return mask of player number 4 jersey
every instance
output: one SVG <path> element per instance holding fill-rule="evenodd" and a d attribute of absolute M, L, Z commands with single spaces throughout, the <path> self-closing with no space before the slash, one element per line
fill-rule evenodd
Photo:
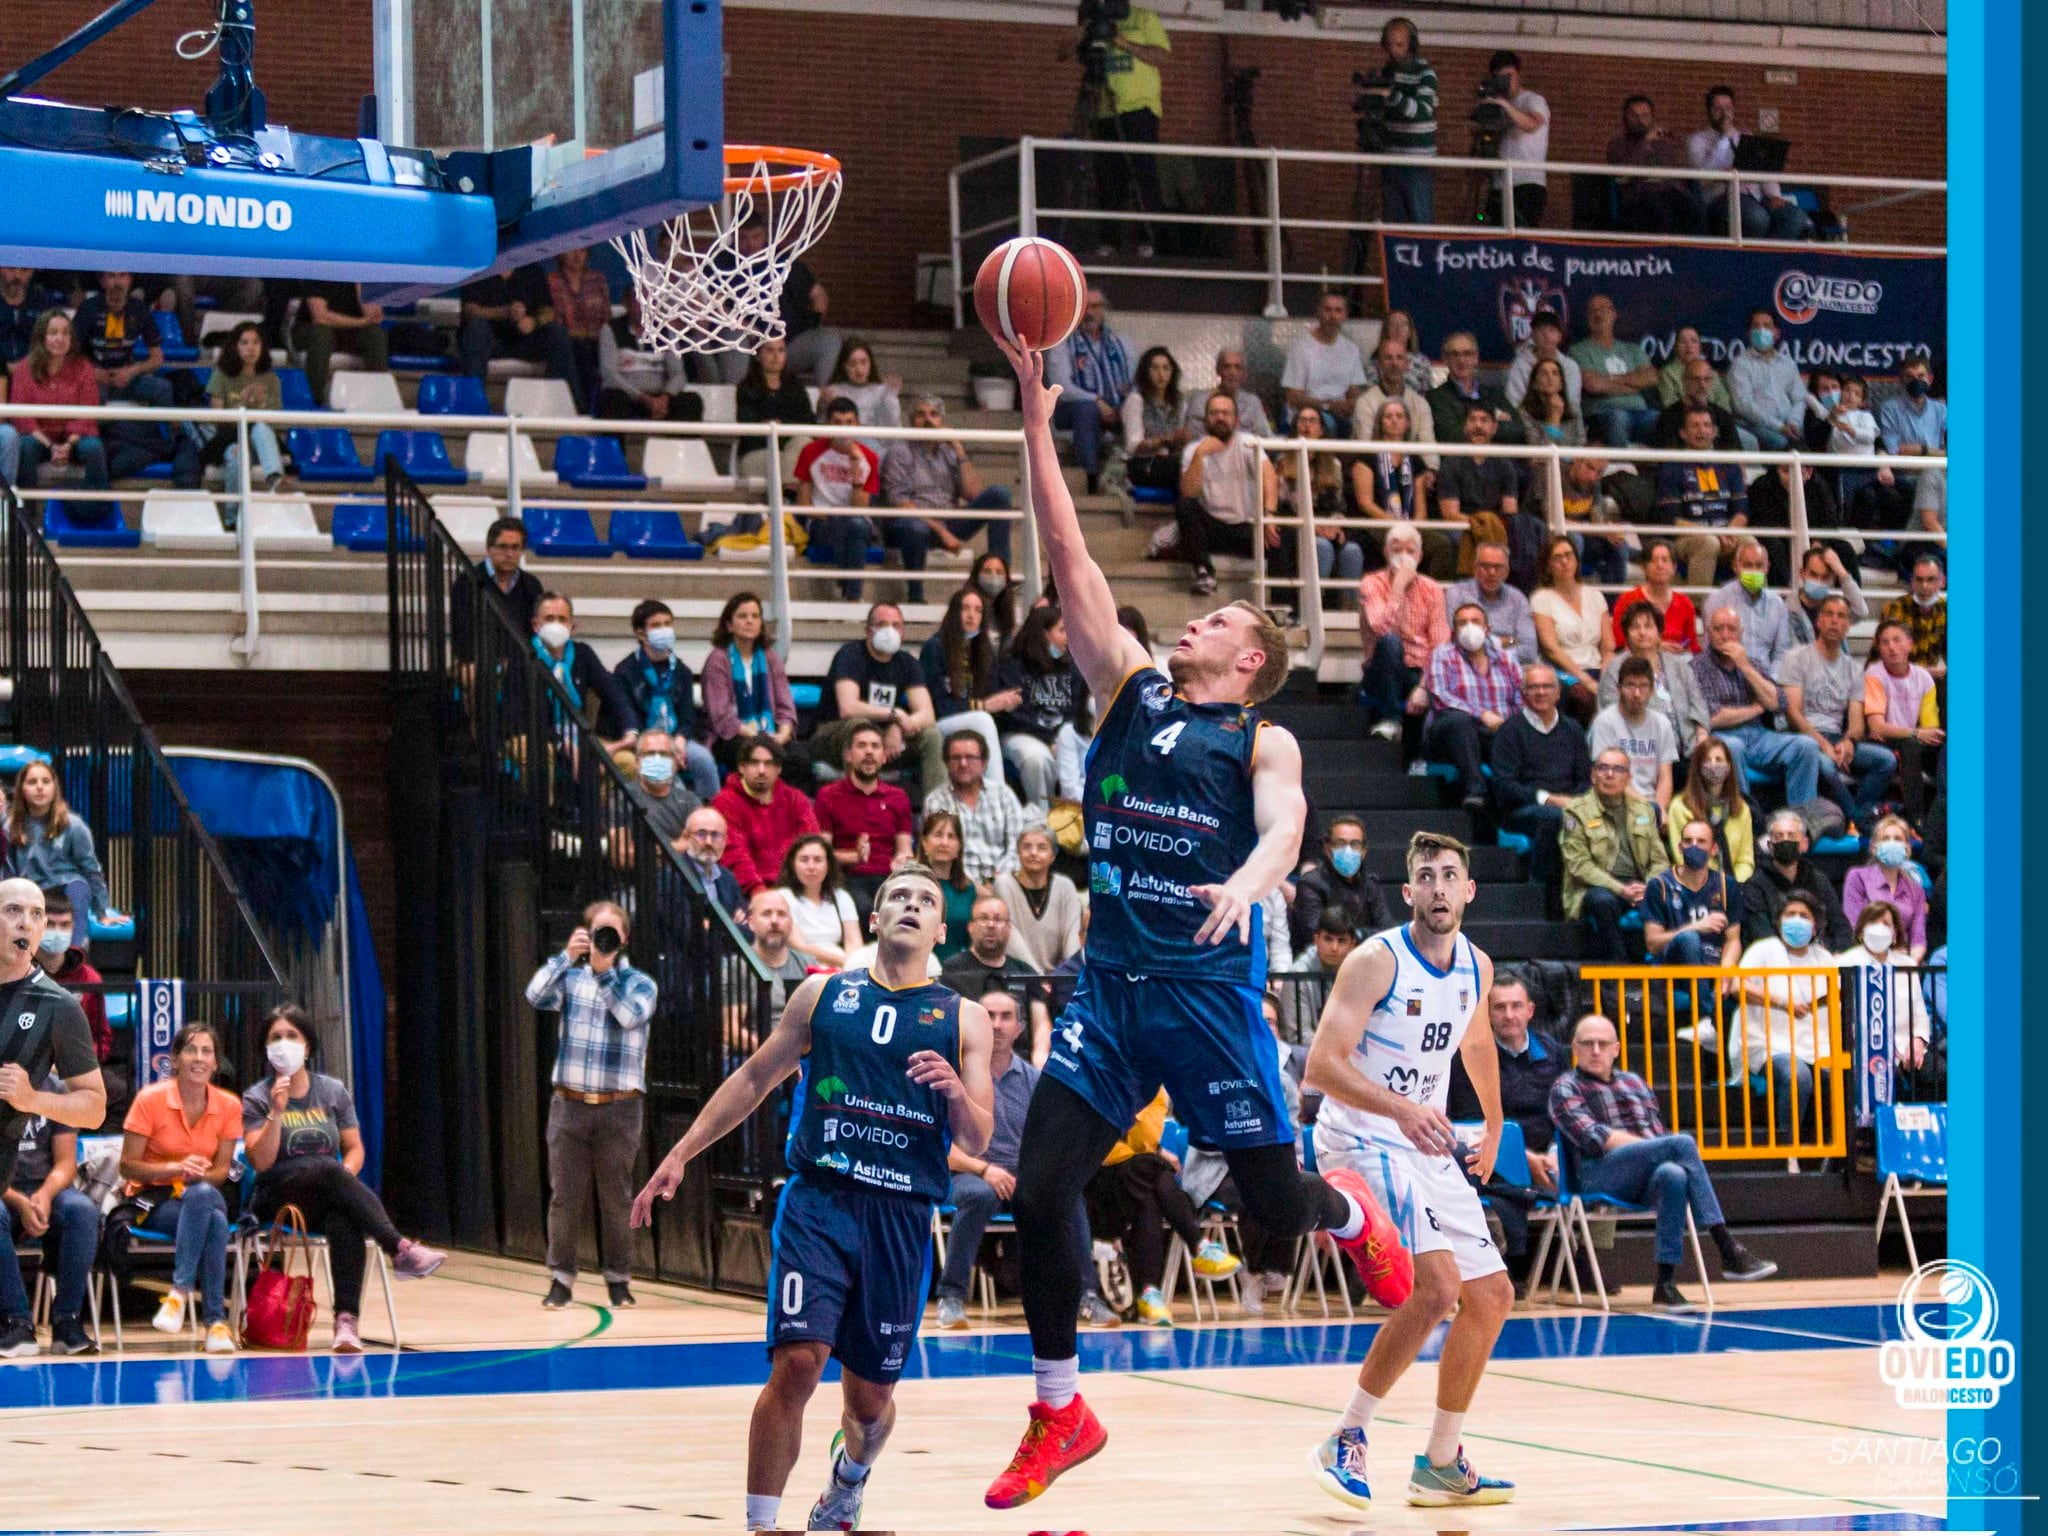
<path fill-rule="evenodd" d="M 1384 946 L 1396 957 L 1393 984 L 1369 1017 L 1351 1063 L 1364 1077 L 1408 1099 L 1441 1110 L 1447 1105 L 1450 1065 L 1479 1001 L 1479 952 L 1463 934 L 1457 936 L 1450 969 L 1439 973 L 1416 949 L 1406 924 L 1374 935 L 1366 944 Z M 1415 1150 L 1394 1120 L 1325 1099 L 1318 1116 L 1318 1126 L 1357 1139 L 1360 1144 Z"/>
<path fill-rule="evenodd" d="M 1263 987 L 1267 968 L 1262 925 L 1254 914 L 1249 945 L 1233 933 L 1220 944 L 1197 947 L 1192 940 L 1210 912 L 1191 887 L 1225 882 L 1246 861 L 1258 841 L 1250 781 L 1261 721 L 1255 708 L 1231 704 L 1195 704 L 1179 696 L 1168 678 L 1154 668 L 1139 668 L 1123 681 L 1090 746 L 1085 790 L 1092 894 L 1087 963 L 1132 974 L 1195 976 Z"/>

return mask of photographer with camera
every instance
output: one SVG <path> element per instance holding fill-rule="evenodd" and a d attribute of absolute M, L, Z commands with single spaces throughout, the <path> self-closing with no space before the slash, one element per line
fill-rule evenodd
<path fill-rule="evenodd" d="M 560 1023 L 546 1138 L 550 1191 L 547 1262 L 552 1282 L 542 1305 L 556 1311 L 571 1303 L 580 1243 L 594 1184 L 598 1204 L 601 1258 L 612 1308 L 635 1305 L 630 1287 L 632 1175 L 642 1136 L 644 1076 L 650 1026 L 657 1002 L 656 982 L 622 958 L 631 924 L 616 904 L 599 900 L 587 907 L 563 949 L 538 968 L 525 991 L 528 1003 L 538 1011 L 560 1010 Z"/>
<path fill-rule="evenodd" d="M 1540 227 L 1547 202 L 1547 179 L 1543 170 L 1516 170 L 1515 165 L 1538 164 L 1547 159 L 1550 127 L 1548 104 L 1544 96 L 1523 87 L 1519 55 L 1510 50 L 1499 50 L 1489 58 L 1489 75 L 1479 83 L 1479 99 L 1470 116 L 1480 135 L 1497 135 L 1498 157 L 1510 165 L 1501 175 L 1510 187 L 1517 230 Z M 1488 196 L 1483 222 L 1498 223 L 1502 219 L 1499 178 Z"/>
<path fill-rule="evenodd" d="M 1130 0 L 1082 0 L 1077 12 L 1083 35 L 1076 51 L 1083 66 L 1082 98 L 1094 138 L 1141 146 L 1158 145 L 1163 111 L 1160 68 L 1171 56 L 1171 41 L 1157 13 Z M 1157 155 L 1142 148 L 1135 152 L 1105 154 L 1098 158 L 1097 170 L 1102 208 L 1157 213 L 1163 209 Z M 1124 245 L 1123 232 L 1132 226 L 1120 222 L 1102 234 L 1096 255 L 1108 255 Z M 1138 223 L 1137 255 L 1150 258 L 1154 251 L 1151 225 Z"/>
<path fill-rule="evenodd" d="M 1362 152 L 1434 157 L 1439 83 L 1434 69 L 1419 53 L 1419 34 L 1410 19 L 1396 16 L 1386 23 L 1379 39 L 1386 61 L 1369 75 L 1354 73 L 1353 79 L 1361 92 L 1356 103 Z M 1434 179 L 1426 167 L 1380 166 L 1382 222 L 1428 225 L 1434 221 Z"/>

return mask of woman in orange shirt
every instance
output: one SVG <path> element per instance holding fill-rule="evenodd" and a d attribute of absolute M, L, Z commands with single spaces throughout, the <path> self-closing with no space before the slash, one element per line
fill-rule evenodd
<path fill-rule="evenodd" d="M 180 1331 L 196 1284 L 208 1353 L 233 1353 L 238 1346 L 225 1318 L 226 1257 L 231 1225 L 222 1189 L 242 1127 L 239 1099 L 212 1083 L 218 1067 L 218 1040 L 213 1026 L 198 1022 L 182 1028 L 172 1044 L 172 1076 L 137 1093 L 125 1120 L 120 1173 L 130 1181 L 130 1192 L 156 1201 L 143 1225 L 151 1232 L 174 1239 L 176 1246 L 171 1287 L 153 1320 L 153 1327 L 170 1335 Z"/>

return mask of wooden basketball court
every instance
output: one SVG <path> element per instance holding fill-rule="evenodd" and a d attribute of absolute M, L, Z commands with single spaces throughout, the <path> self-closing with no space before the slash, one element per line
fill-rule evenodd
<path fill-rule="evenodd" d="M 999 1514 L 982 1507 L 981 1492 L 1015 1445 L 1029 1393 L 1029 1342 L 1014 1311 L 966 1333 L 924 1333 L 865 1512 L 869 1529 L 1157 1531 L 1721 1527 L 1908 1529 L 1938 1525 L 1944 1510 L 1940 1417 L 1897 1407 L 1879 1379 L 1876 1343 L 1896 1332 L 1894 1280 L 1726 1286 L 1711 1318 L 1520 1306 L 1467 1426 L 1467 1449 L 1481 1468 L 1519 1483 L 1513 1506 L 1465 1511 L 1412 1511 L 1399 1498 L 1409 1461 L 1425 1439 L 1435 1372 L 1425 1358 L 1383 1409 L 1373 1434 L 1376 1505 L 1369 1515 L 1331 1503 L 1309 1480 L 1305 1457 L 1345 1399 L 1373 1323 L 1297 1319 L 1083 1333 L 1083 1389 L 1111 1431 L 1108 1449 L 1026 1509 Z M 0 1368 L 0 1462 L 15 1471 L 10 1517 L 73 1530 L 672 1531 L 740 1528 L 745 1423 L 765 1367 L 758 1304 L 660 1286 L 638 1286 L 639 1308 L 612 1314 L 592 1284 L 566 1313 L 542 1312 L 536 1267 L 466 1254 L 399 1296 L 407 1347 L 358 1357 L 199 1356 L 139 1327 L 122 1358 L 9 1362 Z M 828 1382 L 810 1412 L 804 1455 L 783 1504 L 783 1523 L 799 1528 L 822 1481 L 838 1395 Z"/>

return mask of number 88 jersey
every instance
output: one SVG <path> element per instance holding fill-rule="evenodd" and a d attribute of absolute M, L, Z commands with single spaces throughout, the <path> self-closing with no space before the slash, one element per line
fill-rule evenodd
<path fill-rule="evenodd" d="M 1264 987 L 1266 969 L 1263 925 L 1255 912 L 1248 945 L 1231 933 L 1220 944 L 1197 946 L 1192 942 L 1210 910 L 1191 892 L 1194 886 L 1224 883 L 1247 860 L 1257 842 L 1251 779 L 1261 721 L 1255 709 L 1241 704 L 1196 704 L 1179 696 L 1168 678 L 1154 668 L 1138 668 L 1126 678 L 1108 707 L 1089 749 L 1085 790 L 1092 894 L 1086 963 L 1135 975 L 1193 976 Z"/>
<path fill-rule="evenodd" d="M 1375 934 L 1365 943 L 1387 947 L 1397 961 L 1392 983 L 1367 1020 L 1351 1063 L 1363 1076 L 1412 1101 L 1443 1110 L 1447 1104 L 1451 1060 L 1463 1038 L 1479 998 L 1479 967 L 1476 949 L 1462 933 L 1456 937 L 1450 969 L 1440 972 L 1415 949 L 1407 924 Z M 1325 1100 L 1317 1124 L 1370 1145 L 1415 1150 L 1392 1119 Z"/>

